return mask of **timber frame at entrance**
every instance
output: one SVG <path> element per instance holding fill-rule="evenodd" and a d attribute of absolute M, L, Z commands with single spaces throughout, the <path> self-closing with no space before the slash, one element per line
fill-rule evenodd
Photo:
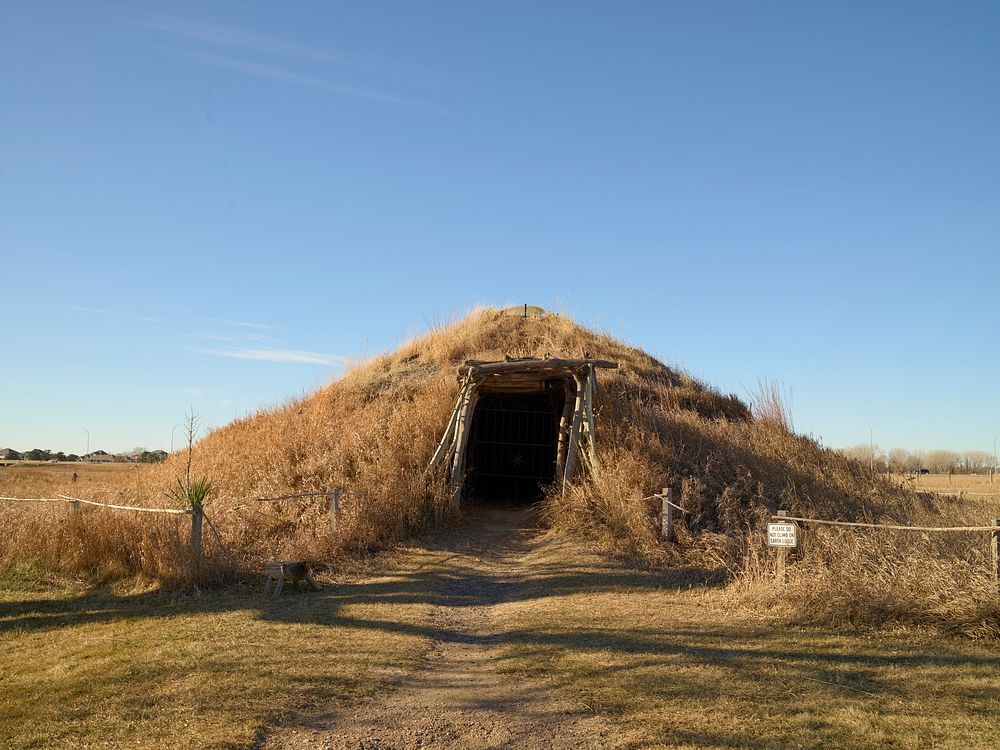
<path fill-rule="evenodd" d="M 602 368 L 617 368 L 617 362 L 586 357 L 578 359 L 546 358 L 507 358 L 501 361 L 468 360 L 458 371 L 460 391 L 447 426 L 428 467 L 433 472 L 443 468 L 456 501 L 461 495 L 467 467 L 469 441 L 477 403 L 482 396 L 490 394 L 535 394 L 550 391 L 553 386 L 561 387 L 564 395 L 557 439 L 554 478 L 564 483 L 572 481 L 581 467 L 591 472 L 597 469 L 594 439 L 594 396 L 596 388 L 596 370 Z"/>

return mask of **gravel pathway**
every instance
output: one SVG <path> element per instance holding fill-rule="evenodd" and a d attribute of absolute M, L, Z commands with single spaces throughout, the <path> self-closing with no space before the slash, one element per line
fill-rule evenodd
<path fill-rule="evenodd" d="M 545 681 L 518 679 L 495 670 L 497 651 L 495 640 L 500 624 L 494 618 L 495 606 L 515 598 L 531 578 L 531 568 L 523 558 L 541 543 L 523 511 L 482 510 L 473 526 L 447 539 L 443 548 L 451 552 L 430 621 L 434 642 L 422 669 L 402 679 L 396 689 L 360 706 L 305 716 L 274 730 L 261 746 L 266 750 L 394 750 L 428 748 L 475 750 L 521 748 L 525 750 L 615 747 L 615 734 L 609 723 L 579 703 L 557 695 Z"/>

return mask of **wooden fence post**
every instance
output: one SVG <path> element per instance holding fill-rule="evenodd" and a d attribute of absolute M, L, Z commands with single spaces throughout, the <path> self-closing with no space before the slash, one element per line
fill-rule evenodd
<path fill-rule="evenodd" d="M 787 582 L 787 572 L 786 567 L 788 552 L 788 547 L 777 547 L 776 576 L 778 581 L 783 584 Z M 784 517 L 788 515 L 786 510 L 778 510 L 775 514 L 779 517 Z"/>
<path fill-rule="evenodd" d="M 662 532 L 664 539 L 669 542 L 674 542 L 674 507 L 672 503 L 672 491 L 669 487 L 664 487 L 660 496 L 662 503 L 662 512 L 661 516 Z"/>
<path fill-rule="evenodd" d="M 994 585 L 1000 593 L 1000 519 L 993 519 L 993 525 L 997 528 L 991 534 L 991 545 L 992 573 Z"/>
<path fill-rule="evenodd" d="M 330 489 L 329 496 L 329 508 L 331 528 L 334 535 L 336 535 L 338 528 L 338 520 L 340 509 L 340 500 L 341 492 L 339 488 Z"/>
<path fill-rule="evenodd" d="M 71 519 L 77 519 L 79 516 L 80 507 L 80 503 L 75 500 L 69 501 L 70 515 Z"/>
<path fill-rule="evenodd" d="M 191 508 L 192 524 L 191 544 L 192 548 L 193 574 L 196 579 L 200 577 L 202 566 L 202 527 L 204 515 L 203 509 L 199 504 Z"/>

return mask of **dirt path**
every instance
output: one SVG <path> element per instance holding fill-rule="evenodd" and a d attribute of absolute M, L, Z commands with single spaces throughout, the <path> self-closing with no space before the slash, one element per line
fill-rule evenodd
<path fill-rule="evenodd" d="M 614 747 L 615 733 L 608 723 L 581 704 L 560 696 L 546 682 L 511 677 L 496 671 L 497 649 L 494 639 L 503 630 L 495 619 L 497 605 L 516 599 L 530 580 L 530 566 L 524 559 L 540 544 L 523 511 L 487 510 L 469 529 L 446 540 L 444 548 L 452 552 L 430 623 L 435 641 L 422 669 L 402 680 L 397 689 L 353 710 L 318 713 L 275 731 L 263 745 L 266 750 L 400 750 L 404 748 L 480 749 L 521 748 L 525 750 Z"/>

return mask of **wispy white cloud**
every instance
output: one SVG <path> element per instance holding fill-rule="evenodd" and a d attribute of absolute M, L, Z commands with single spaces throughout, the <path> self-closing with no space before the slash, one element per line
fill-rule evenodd
<path fill-rule="evenodd" d="M 197 319 L 205 321 L 217 323 L 230 326 L 234 326 L 262 330 L 269 330 L 276 331 L 285 330 L 284 328 L 275 325 L 244 321 L 238 320 L 222 319 L 207 317 L 200 317 Z"/>
<path fill-rule="evenodd" d="M 347 364 L 347 358 L 337 355 L 305 351 L 269 348 L 227 347 L 216 349 L 195 349 L 200 353 L 216 356 L 247 360 L 253 360 L 283 363 L 314 364 L 318 365 L 335 366 Z"/>
<path fill-rule="evenodd" d="M 274 343 L 279 340 L 271 336 L 258 334 L 246 333 L 239 337 L 244 340 L 265 343 Z"/>
<path fill-rule="evenodd" d="M 197 52 L 173 48 L 165 48 L 171 53 L 181 58 L 230 70 L 250 76 L 304 87 L 317 89 L 336 94 L 357 97 L 379 102 L 410 107 L 420 106 L 413 102 L 372 89 L 358 87 L 307 74 L 300 73 L 273 65 L 253 62 L 221 55 Z"/>
<path fill-rule="evenodd" d="M 190 333 L 188 334 L 182 334 L 192 338 L 214 341 L 225 342 L 237 340 L 233 337 L 219 334 L 199 333 Z"/>
<path fill-rule="evenodd" d="M 278 339 L 272 336 L 252 333 L 236 333 L 229 335 L 214 333 L 188 333 L 183 335 L 193 338 L 204 340 L 222 342 L 244 342 L 248 341 L 260 343 L 278 343 Z"/>
<path fill-rule="evenodd" d="M 76 311 L 87 312 L 123 318 L 156 323 L 161 322 L 159 318 L 145 316 L 102 308 L 72 305 L 67 308 Z"/>
<path fill-rule="evenodd" d="M 294 42 L 272 35 L 226 25 L 218 25 L 163 15 L 147 15 L 132 17 L 118 17 L 120 21 L 158 33 L 165 43 L 155 45 L 180 58 L 258 78 L 372 101 L 428 111 L 438 111 L 423 104 L 368 87 L 352 85 L 320 75 L 309 74 L 269 63 L 276 57 L 283 58 L 293 65 L 348 65 L 354 68 L 364 67 L 357 62 L 327 50 Z M 272 58 L 268 63 L 243 59 L 243 55 Z"/>
<path fill-rule="evenodd" d="M 123 18 L 126 22 L 185 39 L 211 45 L 244 49 L 264 54 L 275 55 L 295 59 L 319 62 L 337 62 L 344 63 L 349 61 L 326 50 L 290 42 L 274 36 L 228 26 L 222 26 L 161 15 L 153 15 L 145 18 Z"/>

